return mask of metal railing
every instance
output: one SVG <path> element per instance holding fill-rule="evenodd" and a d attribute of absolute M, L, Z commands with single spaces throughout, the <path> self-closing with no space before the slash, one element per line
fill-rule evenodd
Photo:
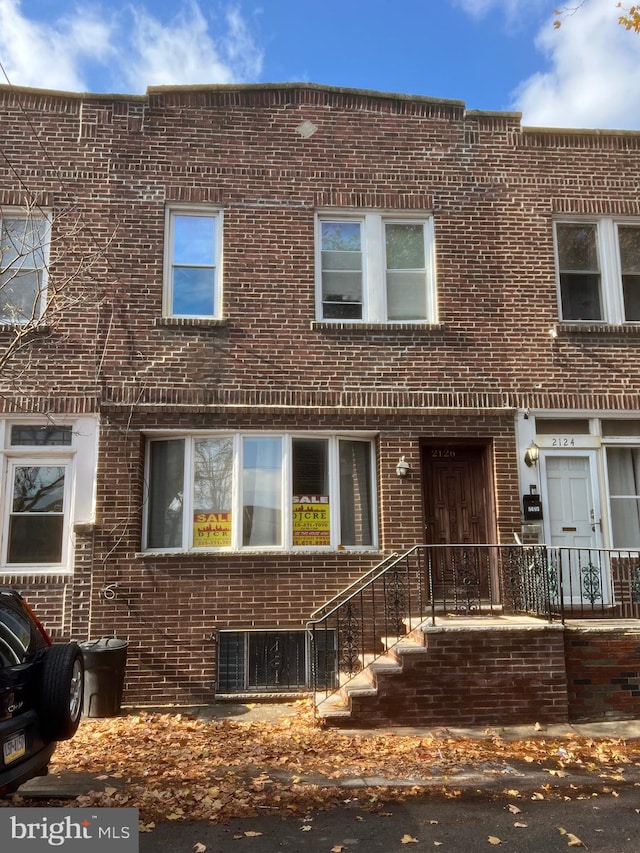
<path fill-rule="evenodd" d="M 306 626 L 311 642 L 311 662 L 313 690 L 327 696 L 349 681 L 427 621 L 434 625 L 437 615 L 484 615 L 525 614 L 553 621 L 587 617 L 640 618 L 640 554 L 602 549 L 576 549 L 514 544 L 510 545 L 417 545 L 401 556 L 392 555 L 314 613 Z"/>

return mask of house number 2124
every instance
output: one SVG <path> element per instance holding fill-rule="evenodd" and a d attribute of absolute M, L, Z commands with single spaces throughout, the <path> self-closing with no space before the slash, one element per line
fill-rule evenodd
<path fill-rule="evenodd" d="M 552 447 L 575 447 L 575 439 L 571 438 L 563 437 L 557 437 L 552 439 Z"/>

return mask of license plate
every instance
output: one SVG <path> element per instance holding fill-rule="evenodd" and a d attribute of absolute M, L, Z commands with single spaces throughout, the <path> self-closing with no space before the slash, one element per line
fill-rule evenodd
<path fill-rule="evenodd" d="M 26 742 L 24 732 L 21 732 L 6 740 L 3 746 L 3 752 L 5 766 L 6 765 L 22 757 L 26 754 Z"/>

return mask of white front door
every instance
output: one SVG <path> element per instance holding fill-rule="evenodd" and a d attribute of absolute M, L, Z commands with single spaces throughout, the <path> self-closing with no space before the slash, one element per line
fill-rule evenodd
<path fill-rule="evenodd" d="M 595 453 L 591 451 L 581 453 L 558 455 L 554 453 L 541 454 L 541 470 L 543 485 L 545 540 L 552 547 L 572 550 L 561 551 L 564 599 L 573 603 L 591 604 L 597 606 L 610 603 L 610 588 L 608 567 L 601 553 L 596 550 L 601 547 L 600 534 L 600 509 L 597 486 L 594 482 Z"/>

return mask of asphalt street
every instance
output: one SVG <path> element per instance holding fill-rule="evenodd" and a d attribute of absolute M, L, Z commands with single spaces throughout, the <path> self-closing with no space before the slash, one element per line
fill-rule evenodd
<path fill-rule="evenodd" d="M 371 812 L 366 791 L 345 799 L 339 807 L 310 815 L 285 819 L 272 815 L 230 821 L 226 824 L 194 823 L 159 824 L 152 832 L 140 834 L 140 853 L 184 853 L 191 850 L 200 853 L 337 853 L 393 853 L 434 850 L 476 853 L 483 850 L 501 849 L 517 853 L 553 853 L 574 848 L 597 853 L 637 853 L 640 848 L 640 787 L 633 785 L 608 794 L 567 790 L 568 801 L 561 796 L 538 799 L 529 794 L 514 797 L 506 793 L 467 792 L 453 799 L 430 793 L 404 802 L 378 804 Z"/>

